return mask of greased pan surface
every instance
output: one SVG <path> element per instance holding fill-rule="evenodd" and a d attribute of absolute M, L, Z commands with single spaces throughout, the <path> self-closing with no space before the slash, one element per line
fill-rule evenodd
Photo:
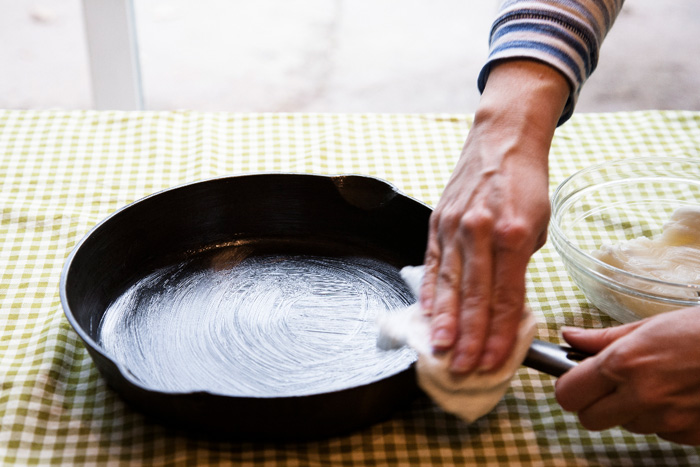
<path fill-rule="evenodd" d="M 407 348 L 385 352 L 376 347 L 375 315 L 405 306 L 416 300 L 398 275 L 401 267 L 422 263 L 431 208 L 397 191 L 391 184 L 375 178 L 355 175 L 255 174 L 228 177 L 193 183 L 157 193 L 125 207 L 100 223 L 78 244 L 67 261 L 61 279 L 61 298 L 67 318 L 83 341 L 104 379 L 134 407 L 167 423 L 198 431 L 245 438 L 309 438 L 343 433 L 384 419 L 417 394 L 413 372 L 414 353 Z"/>

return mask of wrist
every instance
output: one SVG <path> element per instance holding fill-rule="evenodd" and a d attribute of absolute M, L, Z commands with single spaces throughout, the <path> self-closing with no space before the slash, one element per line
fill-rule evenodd
<path fill-rule="evenodd" d="M 485 126 L 496 130 L 503 135 L 527 135 L 528 140 L 549 146 L 558 122 L 571 92 L 570 85 L 564 76 L 552 67 L 533 60 L 509 60 L 494 65 L 491 71 L 475 115 L 474 127 Z"/>

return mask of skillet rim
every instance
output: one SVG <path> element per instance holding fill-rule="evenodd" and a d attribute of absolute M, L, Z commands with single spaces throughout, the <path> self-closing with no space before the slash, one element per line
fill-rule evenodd
<path fill-rule="evenodd" d="M 156 197 L 179 190 L 220 181 L 244 178 L 266 177 L 271 175 L 282 176 L 306 177 L 331 180 L 336 186 L 347 179 L 360 179 L 381 185 L 395 194 L 431 212 L 432 208 L 427 204 L 399 190 L 397 186 L 385 179 L 371 175 L 351 173 L 325 174 L 317 173 L 303 173 L 280 171 L 264 171 L 227 175 L 186 182 L 154 192 L 128 203 L 112 212 L 97 223 L 74 245 L 66 259 L 60 275 L 59 288 L 60 300 L 64 314 L 72 328 L 84 343 L 98 371 L 102 374 L 103 370 L 95 360 L 94 353 L 115 367 L 121 377 L 139 390 L 154 394 L 161 394 L 169 396 L 202 396 L 241 400 L 279 400 L 314 397 L 351 391 L 357 388 L 367 387 L 410 371 L 414 371 L 416 359 L 404 368 L 392 370 L 392 373 L 366 383 L 339 389 L 308 394 L 276 396 L 240 396 L 204 390 L 182 391 L 151 388 L 132 374 L 127 367 L 112 356 L 90 336 L 83 326 L 79 324 L 68 302 L 67 284 L 75 258 L 88 240 L 121 214 Z"/>

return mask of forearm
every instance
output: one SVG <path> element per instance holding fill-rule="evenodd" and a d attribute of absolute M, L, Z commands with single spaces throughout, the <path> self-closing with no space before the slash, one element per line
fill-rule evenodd
<path fill-rule="evenodd" d="M 525 289 L 524 277 L 530 255 L 544 243 L 549 216 L 548 181 L 548 151 L 557 122 L 570 90 L 569 84 L 561 74 L 546 65 L 531 61 L 507 61 L 495 67 L 481 100 L 460 158 L 431 218 L 431 232 L 426 258 L 426 274 L 421 292 L 421 303 L 432 315 L 432 343 L 437 350 L 454 349 L 451 370 L 460 373 L 467 373 L 477 368 L 486 371 L 499 368 L 512 352 L 523 312 Z"/>
<path fill-rule="evenodd" d="M 545 163 L 557 124 L 570 94 L 570 84 L 561 73 L 549 66 L 532 60 L 509 60 L 500 63 L 493 67 L 489 80 L 483 92 L 475 117 L 471 138 L 488 138 L 495 162 L 501 162 L 500 158 L 516 154 L 520 157 L 533 158 Z"/>
<path fill-rule="evenodd" d="M 481 71 L 478 81 L 479 89 L 483 91 L 493 69 L 504 60 L 516 59 L 528 59 L 547 64 L 565 76 L 571 87 L 567 102 L 559 119 L 560 124 L 570 117 L 583 84 L 596 67 L 600 48 L 604 38 L 612 26 L 622 7 L 624 0 L 507 0 L 502 3 L 498 16 L 491 29 L 489 59 Z"/>

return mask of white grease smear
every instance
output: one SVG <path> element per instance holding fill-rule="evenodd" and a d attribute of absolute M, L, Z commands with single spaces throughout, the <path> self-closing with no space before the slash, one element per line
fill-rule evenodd
<path fill-rule="evenodd" d="M 157 390 L 181 392 L 204 391 L 227 395 L 260 397 L 305 395 L 333 391 L 370 383 L 405 369 L 415 360 L 415 353 L 407 348 L 387 351 L 376 348 L 377 333 L 376 320 L 379 313 L 400 309 L 416 300 L 402 281 L 397 268 L 368 258 L 270 255 L 236 259 L 229 253 L 220 253 L 158 270 L 136 283 L 108 308 L 101 323 L 100 343 L 108 354 L 125 367 L 147 387 Z"/>
<path fill-rule="evenodd" d="M 649 293 L 681 300 L 697 300 L 697 286 L 700 286 L 700 207 L 684 206 L 675 211 L 668 222 L 664 224 L 662 234 L 653 238 L 639 237 L 614 245 L 603 245 L 591 254 L 596 258 L 616 268 L 646 278 L 661 281 L 657 283 L 645 283 L 640 293 Z M 679 305 L 663 303 L 638 297 L 611 289 L 600 287 L 590 291 L 601 300 L 612 301 L 632 313 L 631 318 L 626 315 L 612 316 L 622 321 L 630 321 L 635 318 L 645 318 L 663 312 L 678 308 Z M 633 288 L 640 288 L 637 282 L 620 273 L 610 272 L 608 275 L 615 280 L 624 284 L 628 284 Z"/>

